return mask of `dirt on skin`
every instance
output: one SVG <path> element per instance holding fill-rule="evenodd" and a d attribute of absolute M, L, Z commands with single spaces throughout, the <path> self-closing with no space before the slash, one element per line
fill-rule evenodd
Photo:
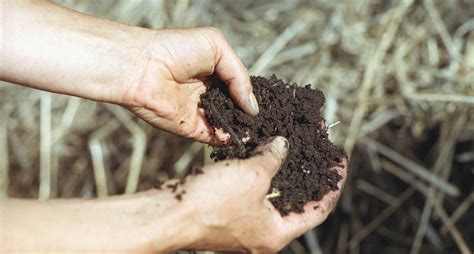
<path fill-rule="evenodd" d="M 272 136 L 283 136 L 287 138 L 290 144 L 287 157 L 281 168 L 273 179 L 269 193 L 276 190 L 281 194 L 277 197 L 269 199 L 283 217 L 291 212 L 301 213 L 305 204 L 310 201 L 317 201 L 330 191 L 334 191 L 338 189 L 337 183 L 341 180 L 341 176 L 330 168 L 340 164 L 346 155 L 343 149 L 337 147 L 329 141 L 325 121 L 319 112 L 325 101 L 323 93 L 319 90 L 311 89 L 309 85 L 305 87 L 299 87 L 294 84 L 287 84 L 273 75 L 270 79 L 262 77 L 250 77 L 260 110 L 258 116 L 253 117 L 243 112 L 238 106 L 234 104 L 225 85 L 221 82 L 211 85 L 206 93 L 202 94 L 200 106 L 205 110 L 207 119 L 214 128 L 221 128 L 231 135 L 233 141 L 229 146 L 222 148 L 215 147 L 211 156 L 217 161 L 234 158 L 248 158 L 255 147 L 267 141 Z"/>

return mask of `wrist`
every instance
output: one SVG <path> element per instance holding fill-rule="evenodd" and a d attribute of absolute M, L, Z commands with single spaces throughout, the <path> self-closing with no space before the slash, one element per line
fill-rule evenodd
<path fill-rule="evenodd" d="M 108 38 L 109 44 L 113 44 L 116 50 L 110 56 L 109 63 L 120 63 L 119 71 L 116 69 L 109 69 L 113 73 L 114 77 L 103 82 L 103 87 L 108 90 L 111 97 L 111 101 L 104 100 L 104 102 L 109 102 L 124 106 L 132 106 L 136 104 L 137 98 L 144 95 L 139 88 L 139 84 L 141 83 L 148 64 L 150 60 L 150 54 L 154 38 L 155 31 L 148 29 L 138 27 L 126 26 L 126 29 L 118 34 Z M 106 45 L 106 50 L 109 50 L 109 46 Z"/>
<path fill-rule="evenodd" d="M 181 200 L 176 199 L 176 194 L 172 193 L 168 190 L 151 190 L 144 193 L 137 194 L 133 201 L 138 204 L 139 210 L 144 212 L 140 215 L 140 219 L 147 227 L 148 235 L 150 238 L 146 241 L 149 243 L 147 247 L 148 251 L 163 252 L 170 252 L 182 249 L 192 249 L 195 244 L 201 237 L 203 233 L 203 229 L 199 223 L 200 215 L 196 213 L 196 205 L 193 200 L 187 200 L 185 194 Z"/>
<path fill-rule="evenodd" d="M 88 200 L 78 199 L 41 201 L 31 200 L 8 200 L 0 202 L 0 210 L 4 212 L 2 215 L 5 219 L 2 226 L 8 234 L 0 235 L 6 244 L 0 247 L 0 251 L 27 251 L 37 250 L 62 252 L 66 251 L 85 252 L 168 252 L 189 247 L 197 238 L 199 231 L 193 228 L 193 215 L 187 204 L 177 201 L 169 191 L 148 191 L 148 192 L 127 196 L 118 196 L 101 199 Z"/>
<path fill-rule="evenodd" d="M 152 58 L 157 30 L 129 26 L 127 32 L 127 37 L 131 38 L 128 45 L 124 45 L 117 41 L 116 42 L 122 49 L 118 51 L 126 61 L 126 71 L 121 73 L 119 79 L 122 83 L 118 99 L 115 103 L 126 107 L 137 106 L 143 106 L 149 103 L 152 91 L 142 86 L 144 79 L 147 79 L 147 71 L 148 73 L 148 79 L 154 78 L 159 75 L 159 70 L 154 69 L 152 73 L 148 70 L 151 64 L 153 64 Z"/>

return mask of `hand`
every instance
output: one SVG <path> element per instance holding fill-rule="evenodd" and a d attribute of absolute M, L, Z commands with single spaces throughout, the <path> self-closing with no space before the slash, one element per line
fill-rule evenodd
<path fill-rule="evenodd" d="M 7 1 L 4 5 L 4 19 L 16 21 L 4 23 L 1 52 L 2 60 L 0 67 L 0 80 L 11 82 L 43 90 L 111 103 L 119 104 L 128 108 L 153 126 L 174 133 L 208 143 L 219 143 L 228 139 L 227 135 L 215 135 L 213 129 L 207 125 L 202 110 L 198 109 L 199 96 L 206 90 L 206 81 L 211 77 L 219 78 L 227 83 L 232 99 L 246 112 L 252 115 L 259 113 L 257 103 L 253 95 L 248 72 L 220 31 L 214 28 L 155 30 L 123 25 L 71 11 L 47 1 Z"/>
<path fill-rule="evenodd" d="M 0 252 L 30 252 L 40 249 L 45 251 L 68 252 L 114 252 L 167 253 L 181 249 L 208 250 L 247 251 L 266 253 L 276 252 L 299 235 L 323 222 L 336 204 L 346 180 L 346 161 L 341 168 L 335 168 L 343 178 L 338 184 L 339 190 L 330 192 L 319 201 L 306 204 L 304 213 L 281 217 L 279 213 L 265 197 L 270 185 L 271 179 L 280 166 L 287 150 L 286 139 L 278 137 L 267 145 L 258 148 L 261 152 L 247 160 L 228 160 L 204 167 L 203 174 L 189 175 L 174 193 L 166 185 L 175 184 L 179 180 L 171 180 L 164 184 L 161 190 L 156 189 L 130 195 L 125 195 L 100 199 L 59 199 L 46 201 L 30 200 L 0 200 L 0 208 L 4 220 L 0 222 L 0 241 L 5 244 L 0 245 Z M 179 194 L 183 195 L 179 201 L 175 196 Z"/>
<path fill-rule="evenodd" d="M 189 227 L 191 231 L 195 228 L 199 228 L 200 234 L 187 248 L 197 250 L 201 249 L 214 250 L 263 252 L 262 253 L 277 252 L 292 240 L 307 231 L 322 223 L 336 204 L 346 180 L 346 160 L 343 168 L 333 168 L 342 176 L 342 180 L 338 183 L 339 190 L 330 192 L 320 201 L 313 201 L 306 204 L 304 213 L 300 214 L 293 213 L 283 218 L 265 197 L 269 189 L 272 178 L 280 167 L 282 162 L 286 155 L 288 144 L 285 138 L 277 137 L 269 144 L 259 148 L 262 153 L 245 160 L 231 160 L 219 162 L 203 168 L 204 174 L 200 175 L 190 175 L 183 186 L 186 191 L 181 202 L 184 207 L 192 211 L 192 216 Z"/>
<path fill-rule="evenodd" d="M 253 94 L 248 72 L 227 41 L 219 30 L 214 28 L 197 28 L 195 29 L 173 29 L 156 31 L 156 36 L 150 47 L 148 63 L 144 67 L 142 78 L 137 84 L 132 86 L 128 92 L 132 106 L 127 107 L 134 113 L 153 126 L 179 135 L 208 143 L 219 144 L 228 141 L 228 135 L 215 134 L 213 130 L 207 123 L 202 109 L 198 109 L 200 95 L 206 91 L 206 84 L 209 79 L 216 76 L 226 83 L 233 99 L 244 111 L 255 116 L 259 110 L 256 100 Z"/>

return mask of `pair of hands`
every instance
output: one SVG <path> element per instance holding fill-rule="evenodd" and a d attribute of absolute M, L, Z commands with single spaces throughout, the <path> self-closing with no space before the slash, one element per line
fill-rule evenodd
<path fill-rule="evenodd" d="M 222 144 L 229 140 L 229 135 L 217 133 L 207 124 L 202 110 L 198 108 L 199 97 L 206 89 L 206 80 L 217 77 L 225 81 L 233 99 L 245 112 L 254 115 L 258 113 L 258 106 L 252 91 L 248 72 L 220 31 L 213 28 L 162 30 L 152 30 L 122 25 L 68 10 L 47 1 L 8 1 L 1 6 L 6 10 L 0 14 L 6 22 L 1 46 L 0 79 L 6 81 L 53 92 L 122 105 L 153 126 L 179 135 L 210 144 Z M 134 195 L 90 201 L 84 200 L 53 200 L 46 202 L 14 200 L 2 203 L 8 235 L 0 237 L 9 237 L 9 245 L 1 247 L 18 251 L 22 249 L 43 250 L 55 249 L 76 250 L 89 247 L 94 250 L 129 249 L 130 245 L 148 246 L 147 250 L 163 252 L 182 248 L 226 250 L 246 250 L 264 252 L 276 252 L 294 238 L 324 221 L 336 203 L 346 179 L 346 161 L 342 168 L 335 168 L 343 178 L 339 183 L 339 191 L 329 193 L 320 201 L 307 203 L 304 214 L 292 214 L 282 218 L 265 197 L 271 181 L 286 153 L 284 138 L 276 138 L 271 144 L 259 148 L 264 152 L 248 160 L 230 160 L 203 167 L 204 174 L 191 176 L 182 187 L 186 192 L 182 201 L 177 201 L 168 190 L 152 190 Z M 24 242 L 24 234 L 29 234 L 30 242 Z M 188 237 L 183 234 L 190 231 L 194 232 Z M 173 228 L 184 230 L 173 232 Z"/>
<path fill-rule="evenodd" d="M 304 214 L 292 214 L 282 218 L 266 197 L 271 181 L 285 157 L 288 144 L 285 138 L 276 137 L 269 145 L 257 148 L 263 150 L 262 154 L 246 160 L 233 160 L 221 162 L 204 167 L 205 176 L 190 176 L 184 187 L 186 191 L 184 201 L 190 210 L 201 210 L 200 216 L 194 223 L 200 223 L 205 232 L 199 240 L 187 247 L 194 249 L 233 250 L 246 250 L 262 252 L 276 252 L 296 237 L 323 222 L 336 204 L 346 179 L 346 168 L 335 168 L 343 178 L 339 183 L 339 191 L 331 192 L 320 201 L 307 203 Z M 206 89 L 206 81 L 214 75 L 226 82 L 233 100 L 246 112 L 254 116 L 259 111 L 246 69 L 220 31 L 213 28 L 199 28 L 193 29 L 167 30 L 157 31 L 156 38 L 150 48 L 150 59 L 144 66 L 143 76 L 137 84 L 131 86 L 126 107 L 153 126 L 186 137 L 212 144 L 221 144 L 227 142 L 229 137 L 223 133 L 215 133 L 206 121 L 203 110 L 198 108 L 200 96 Z"/>

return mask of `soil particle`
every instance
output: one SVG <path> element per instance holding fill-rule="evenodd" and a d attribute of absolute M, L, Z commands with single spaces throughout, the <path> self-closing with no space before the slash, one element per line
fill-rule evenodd
<path fill-rule="evenodd" d="M 182 200 L 184 195 L 186 192 L 185 190 L 181 190 L 180 193 L 179 193 L 175 195 L 175 200 L 176 198 L 179 202 L 180 201 Z"/>
<path fill-rule="evenodd" d="M 159 189 L 161 189 L 162 185 L 161 181 L 157 178 L 156 177 L 154 184 L 154 188 Z"/>
<path fill-rule="evenodd" d="M 285 136 L 289 142 L 288 156 L 277 174 L 273 179 L 270 189 L 276 188 L 282 195 L 270 200 L 277 210 L 284 216 L 292 212 L 301 213 L 305 203 L 313 200 L 317 201 L 330 191 L 338 190 L 337 184 L 342 177 L 330 168 L 339 165 L 346 156 L 344 150 L 337 147 L 329 141 L 325 121 L 319 112 L 325 101 L 323 93 L 319 90 L 307 87 L 299 87 L 294 84 L 287 84 L 273 76 L 268 79 L 261 77 L 251 77 L 254 91 L 261 111 L 257 116 L 253 117 L 243 112 L 232 100 L 226 87 L 222 82 L 211 85 L 206 93 L 202 94 L 200 105 L 205 111 L 208 122 L 216 129 L 221 128 L 229 133 L 233 142 L 229 146 L 221 148 L 215 148 L 211 156 L 217 161 L 235 158 L 247 158 L 254 155 L 253 149 L 273 136 Z"/>
<path fill-rule="evenodd" d="M 202 169 L 203 168 L 197 167 L 196 167 L 192 169 L 191 173 L 192 175 L 196 175 L 203 174 L 204 173 Z"/>
<path fill-rule="evenodd" d="M 172 193 L 175 193 L 179 185 L 179 181 L 178 183 L 172 184 L 167 185 L 167 188 L 171 189 Z"/>

